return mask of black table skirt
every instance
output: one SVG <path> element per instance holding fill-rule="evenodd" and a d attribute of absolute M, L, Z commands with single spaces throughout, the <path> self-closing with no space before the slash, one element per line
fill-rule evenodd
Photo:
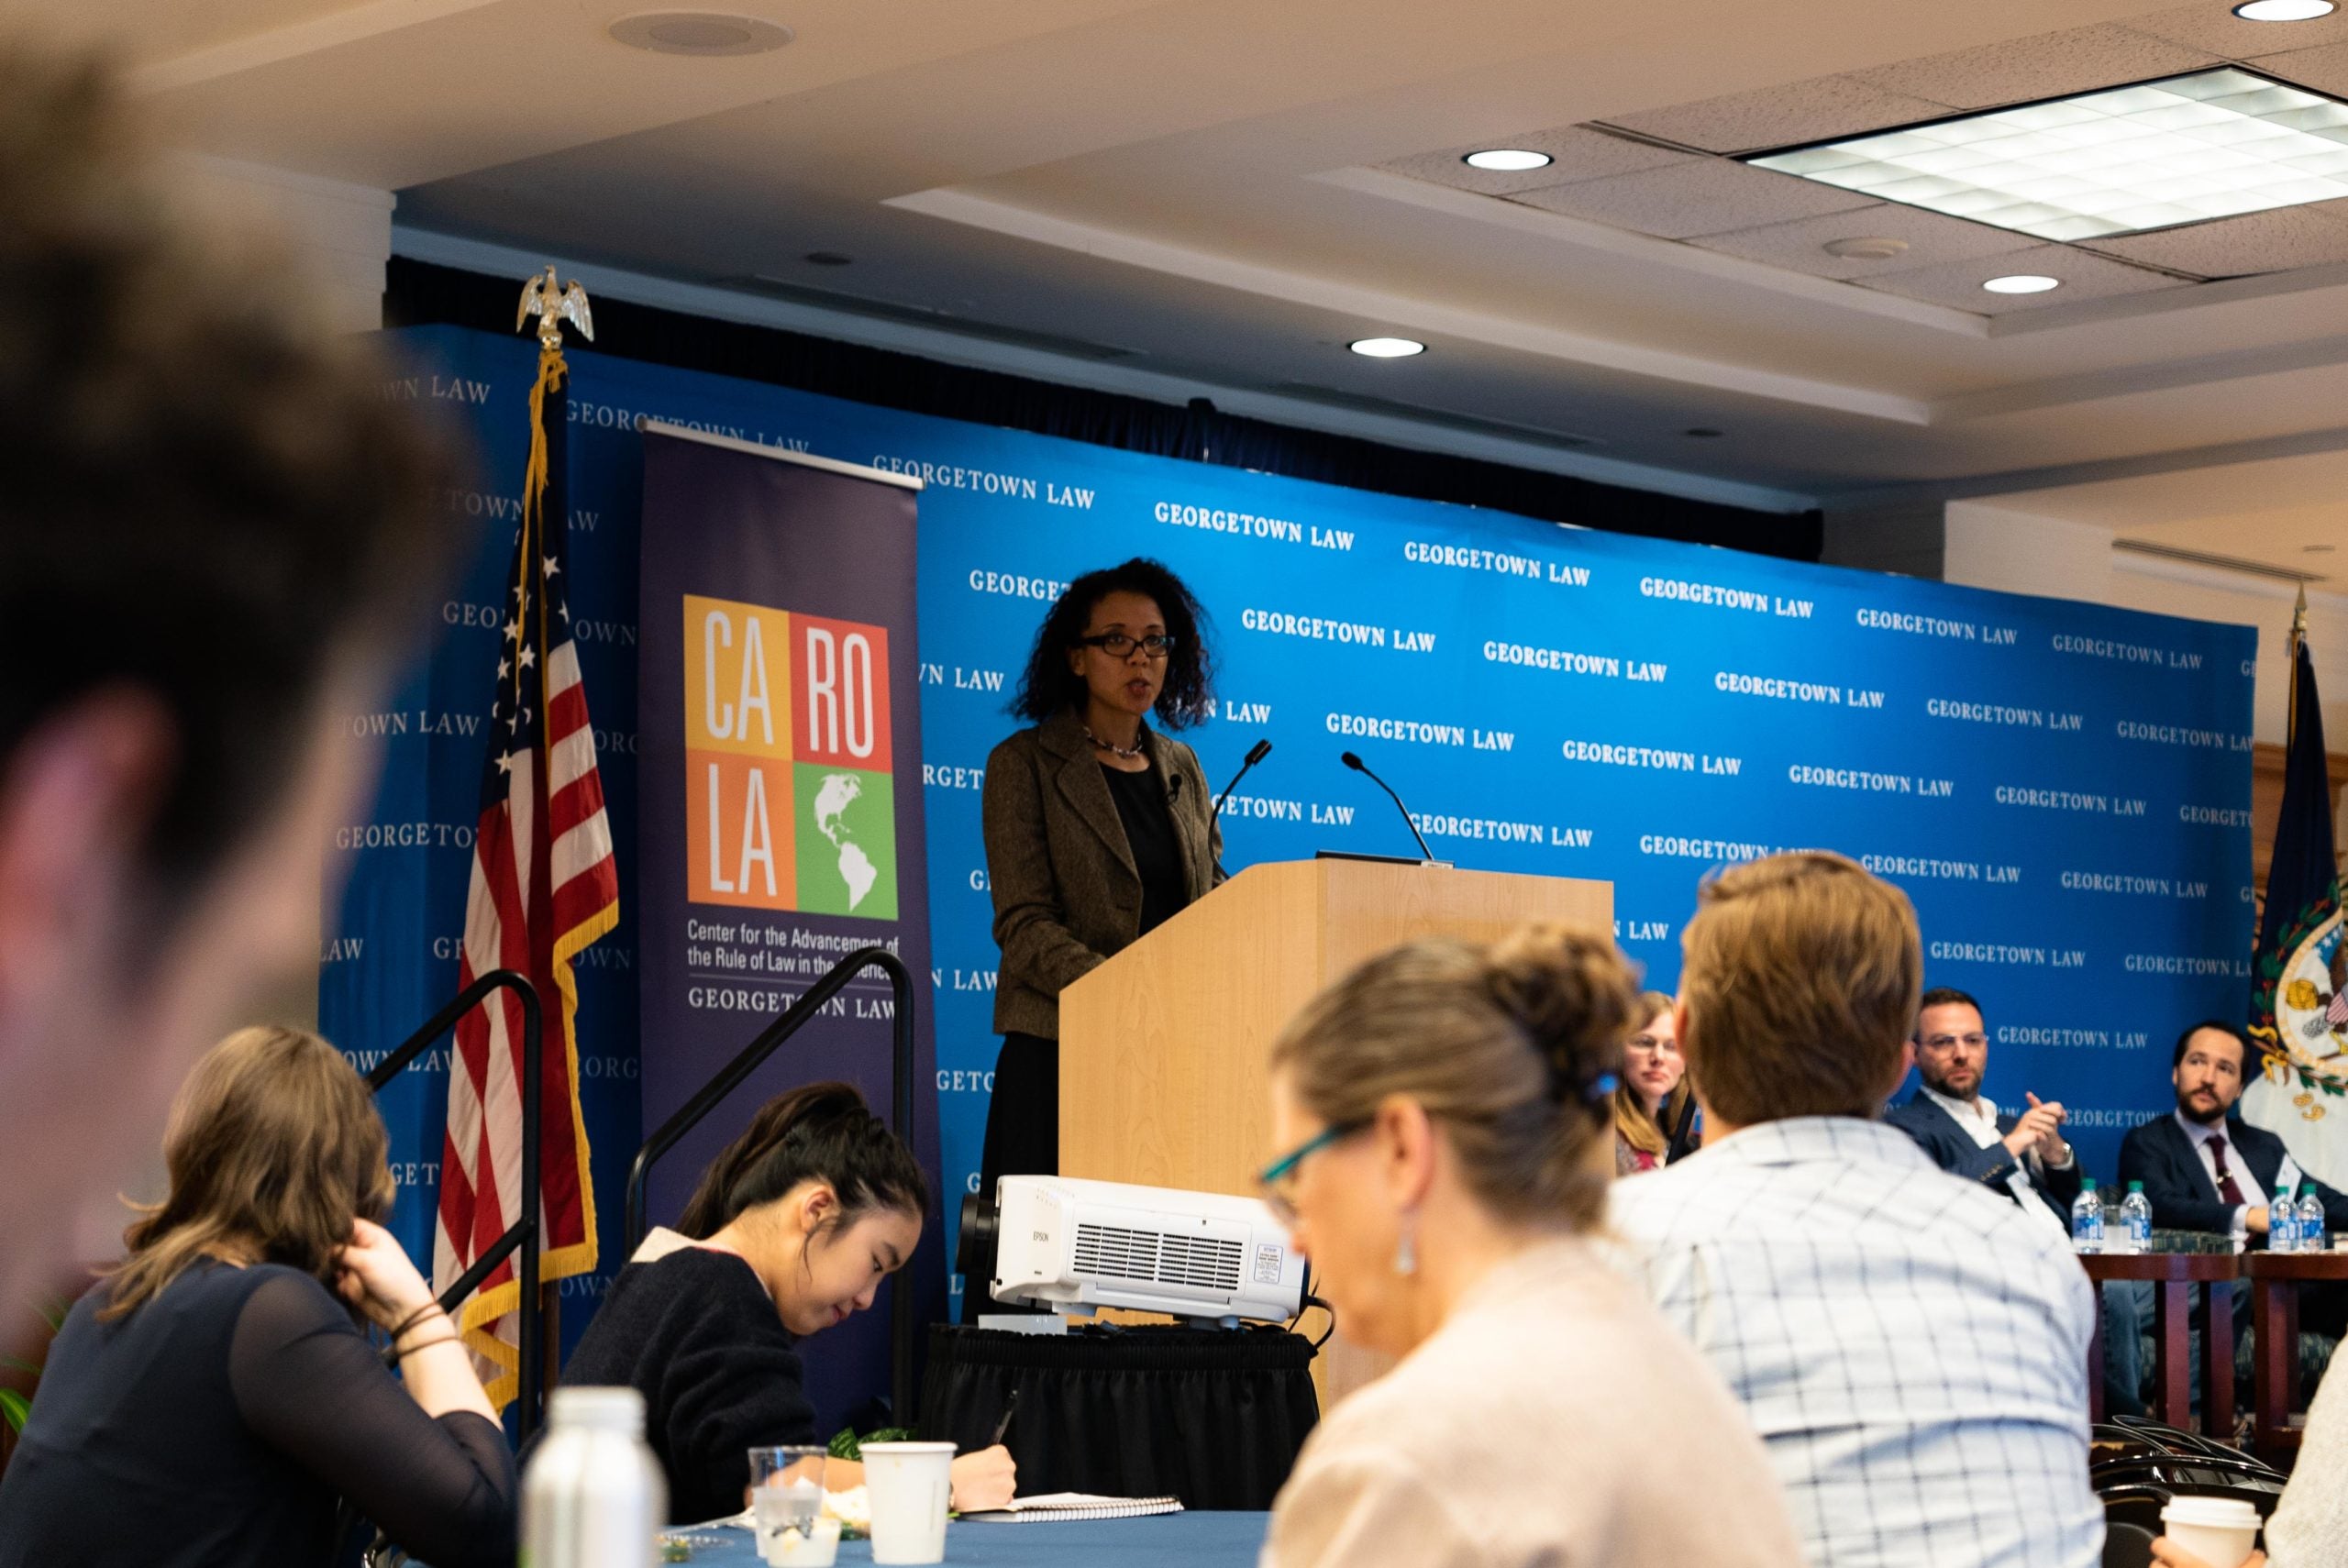
<path fill-rule="evenodd" d="M 1202 1331 L 1171 1327 L 1080 1330 L 1066 1335 L 1036 1335 L 936 1324 L 932 1329 L 921 1404 L 920 1436 L 975 1449 L 987 1444 L 1015 1388 L 1019 1405 L 1007 1442 L 1017 1463 L 1022 1494 L 1076 1491 L 1127 1496 L 1173 1496 L 1192 1510 L 1268 1509 L 1318 1417 L 1309 1341 L 1279 1330 Z"/>

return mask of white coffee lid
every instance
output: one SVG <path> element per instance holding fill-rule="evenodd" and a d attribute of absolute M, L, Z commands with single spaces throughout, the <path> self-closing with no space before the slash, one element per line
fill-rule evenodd
<path fill-rule="evenodd" d="M 565 1386 L 553 1391 L 549 1405 L 551 1425 L 559 1428 L 618 1431 L 637 1435 L 643 1433 L 646 1406 L 641 1393 L 631 1386 Z"/>
<path fill-rule="evenodd" d="M 877 1442 L 868 1441 L 860 1444 L 860 1451 L 867 1453 L 917 1455 L 958 1452 L 958 1446 L 952 1441 L 892 1441 Z"/>
<path fill-rule="evenodd" d="M 2179 1496 L 2171 1499 L 2165 1507 L 2161 1516 L 2165 1523 L 2182 1524 L 2223 1529 L 2256 1529 L 2261 1522 L 2261 1516 L 2254 1504 L 2242 1499 L 2201 1496 Z"/>

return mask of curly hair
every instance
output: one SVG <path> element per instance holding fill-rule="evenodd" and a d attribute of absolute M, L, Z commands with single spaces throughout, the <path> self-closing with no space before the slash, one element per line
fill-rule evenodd
<path fill-rule="evenodd" d="M 1176 639 L 1167 660 L 1166 679 L 1153 710 L 1164 728 L 1179 730 L 1213 716 L 1213 657 L 1205 642 L 1208 616 L 1188 587 L 1166 565 L 1147 558 L 1135 558 L 1116 566 L 1085 573 L 1068 586 L 1046 614 L 1009 710 L 1013 715 L 1039 723 L 1060 712 L 1081 708 L 1088 693 L 1083 679 L 1069 668 L 1066 652 L 1079 645 L 1096 606 L 1108 595 L 1124 591 L 1152 599 L 1162 612 L 1166 632 Z"/>

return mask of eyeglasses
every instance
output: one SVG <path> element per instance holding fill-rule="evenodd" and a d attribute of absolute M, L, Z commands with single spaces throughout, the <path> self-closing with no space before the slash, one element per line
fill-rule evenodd
<path fill-rule="evenodd" d="M 1294 1198 L 1297 1172 L 1303 1161 L 1311 1155 L 1369 1127 L 1371 1121 L 1364 1120 L 1334 1124 L 1265 1167 L 1257 1178 L 1267 1203 L 1282 1225 L 1293 1228 L 1298 1219 Z"/>
<path fill-rule="evenodd" d="M 1644 1033 L 1631 1036 L 1625 1042 L 1625 1047 L 1648 1053 L 1679 1055 L 1679 1050 L 1676 1040 Z"/>
<path fill-rule="evenodd" d="M 1137 639 L 1121 633 L 1108 633 L 1078 639 L 1078 646 L 1097 647 L 1113 658 L 1127 659 L 1137 646 L 1152 660 L 1163 660 L 1178 646 L 1179 637 L 1172 634 L 1152 634 Z"/>
<path fill-rule="evenodd" d="M 1986 1032 L 1971 1032 L 1963 1035 L 1937 1034 L 1923 1038 L 1920 1043 L 1922 1049 L 1935 1053 L 1944 1053 L 1961 1043 L 1971 1049 L 1977 1050 L 1985 1048 L 1988 1043 Z"/>

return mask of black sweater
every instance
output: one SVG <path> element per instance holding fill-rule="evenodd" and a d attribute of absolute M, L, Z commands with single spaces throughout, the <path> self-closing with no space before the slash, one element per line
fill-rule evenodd
<path fill-rule="evenodd" d="M 746 1505 L 749 1447 L 816 1442 L 814 1408 L 804 1391 L 803 1363 L 764 1288 L 748 1264 L 737 1255 L 689 1246 L 648 1263 L 631 1263 L 622 1269 L 563 1371 L 566 1385 L 634 1386 L 646 1398 L 648 1438 L 666 1472 L 671 1522 L 691 1523 L 738 1513 Z"/>
<path fill-rule="evenodd" d="M 401 1546 L 446 1568 L 488 1568 L 514 1562 L 517 1486 L 514 1461 L 500 1429 L 471 1411 L 429 1418 L 386 1371 L 345 1309 L 317 1280 L 289 1267 L 197 1263 L 127 1317 L 100 1323 L 104 1286 L 82 1297 L 52 1346 L 29 1421 L 0 1486 L 0 1566 L 15 1568 L 320 1568 L 332 1562 L 338 1493 Z"/>

